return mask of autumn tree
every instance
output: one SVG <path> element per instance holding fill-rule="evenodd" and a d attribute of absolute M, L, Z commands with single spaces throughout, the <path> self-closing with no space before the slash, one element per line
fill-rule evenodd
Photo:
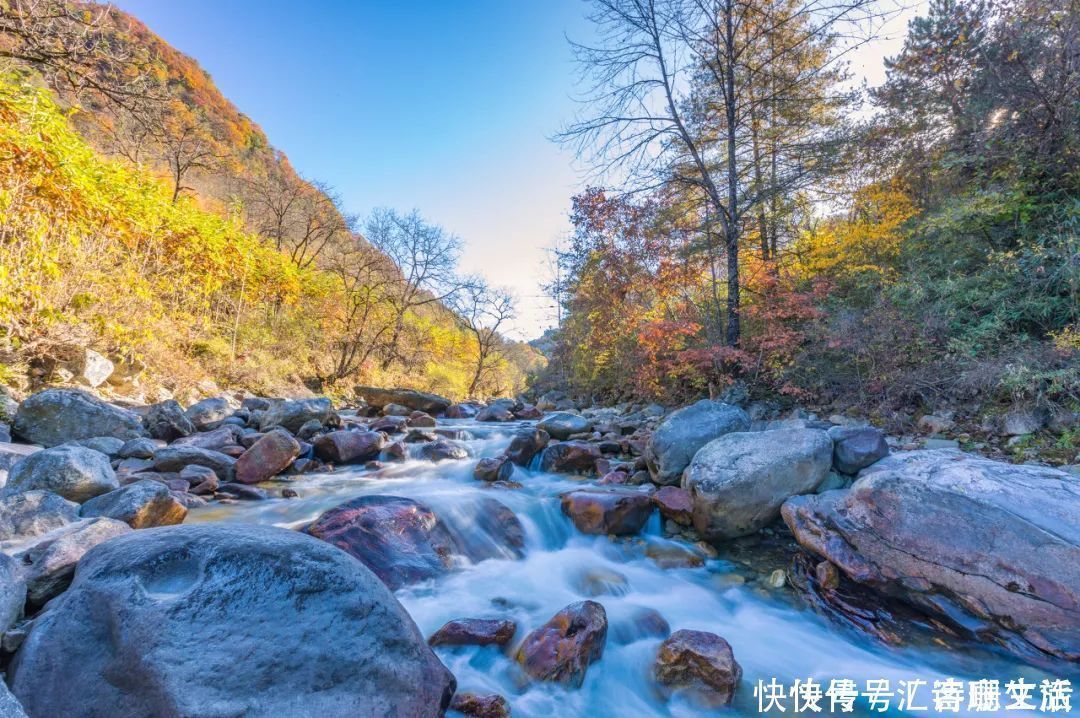
<path fill-rule="evenodd" d="M 603 173 L 614 171 L 625 177 L 624 188 L 639 191 L 673 183 L 694 189 L 702 196 L 705 245 L 712 251 L 714 225 L 725 257 L 725 317 L 714 317 L 715 324 L 726 323 L 723 335 L 729 347 L 740 344 L 740 254 L 746 219 L 754 208 L 806 186 L 826 171 L 832 139 L 823 130 L 831 125 L 814 117 L 836 101 L 837 61 L 866 35 L 876 12 L 873 0 L 803 0 L 789 3 L 770 0 L 594 0 L 592 19 L 600 36 L 596 45 L 574 45 L 587 80 L 586 113 L 560 135 Z M 779 138 L 772 145 L 761 136 L 761 123 L 778 116 L 780 107 L 791 113 L 799 130 L 781 151 Z M 778 160 L 766 184 L 761 174 L 765 151 L 771 151 Z"/>
<path fill-rule="evenodd" d="M 490 287 L 480 276 L 463 280 L 461 289 L 453 299 L 452 308 L 476 343 L 475 369 L 468 390 L 469 396 L 475 396 L 478 390 L 490 381 L 498 365 L 504 358 L 506 342 L 499 332 L 515 315 L 514 297 L 505 289 Z M 499 393 L 500 388 L 496 387 L 494 393 Z"/>

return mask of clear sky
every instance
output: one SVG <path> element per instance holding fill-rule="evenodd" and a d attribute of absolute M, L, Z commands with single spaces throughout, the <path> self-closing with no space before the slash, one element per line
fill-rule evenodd
<path fill-rule="evenodd" d="M 545 278 L 546 249 L 568 233 L 570 197 L 584 185 L 584 176 L 569 153 L 547 139 L 572 117 L 577 107 L 572 98 L 577 75 L 565 37 L 588 39 L 587 7 L 582 0 L 349 0 L 300 3 L 276 0 L 116 0 L 116 5 L 138 17 L 173 46 L 196 59 L 230 100 L 262 127 L 275 147 L 284 151 L 303 176 L 329 183 L 342 195 L 346 211 L 364 215 L 377 206 L 414 209 L 462 237 L 467 242 L 461 269 L 484 274 L 491 283 L 510 287 L 519 298 L 519 316 L 510 335 L 530 340 L 554 323 L 554 310 L 537 285 Z M 882 77 L 881 57 L 894 53 L 905 22 L 898 20 L 887 29 L 893 38 L 863 49 L 853 60 L 853 71 L 875 83 Z"/>

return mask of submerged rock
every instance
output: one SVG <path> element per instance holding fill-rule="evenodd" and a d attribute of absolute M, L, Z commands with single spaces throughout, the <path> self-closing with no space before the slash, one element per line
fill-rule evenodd
<path fill-rule="evenodd" d="M 813 429 L 779 429 L 761 432 L 731 433 L 714 440 L 701 449 L 687 468 L 683 480 L 683 487 L 690 491 L 693 502 L 693 521 L 695 529 L 710 541 L 730 539 L 756 532 L 779 518 L 781 505 L 788 497 L 814 491 L 825 480 L 832 462 L 833 443 L 825 431 Z"/>
<path fill-rule="evenodd" d="M 158 715 L 166 716 L 315 715 L 331 718 L 366 716 L 440 716 L 448 705 L 456 682 L 438 660 L 393 595 L 362 565 L 340 551 L 300 533 L 272 527 L 192 525 L 137 531 L 98 547 L 83 559 L 72 587 L 36 621 L 9 670 L 10 686 L 32 715 L 77 718 L 97 716 Z"/>
<path fill-rule="evenodd" d="M 603 606 L 595 601 L 586 600 L 569 605 L 553 616 L 549 621 L 526 636 L 516 654 L 516 659 L 527 675 L 534 679 L 561 683 L 574 687 L 580 687 L 584 680 L 589 665 L 602 657 L 607 634 L 607 617 Z"/>
<path fill-rule="evenodd" d="M 48 389 L 32 395 L 20 404 L 15 416 L 14 429 L 16 434 L 29 442 L 51 447 L 73 440 L 109 436 L 125 440 L 146 436 L 142 421 L 137 414 L 111 405 L 83 391 L 66 389 Z"/>
<path fill-rule="evenodd" d="M 474 469 L 474 477 L 478 480 L 490 482 L 499 481 L 508 481 L 514 472 L 514 465 L 507 455 L 495 458 L 485 458 L 480 460 Z"/>
<path fill-rule="evenodd" d="M 660 485 L 673 485 L 678 483 L 684 469 L 688 466 L 698 450 L 714 439 L 732 432 L 747 432 L 750 428 L 750 419 L 740 407 L 714 401 L 703 400 L 671 413 L 653 433 L 645 449 L 645 456 L 654 482 Z"/>
<path fill-rule="evenodd" d="M 401 497 L 373 495 L 354 499 L 324 513 L 305 529 L 306 533 L 334 545 L 357 558 L 393 590 L 410 583 L 439 576 L 450 568 L 456 547 L 452 535 L 430 509 L 415 501 Z"/>
<path fill-rule="evenodd" d="M 564 493 L 561 498 L 561 506 L 563 513 L 570 517 L 580 532 L 591 534 L 600 534 L 627 535 L 639 533 L 653 511 L 653 504 L 649 494 L 631 490 L 609 489 L 583 489 Z"/>
<path fill-rule="evenodd" d="M 107 456 L 94 450 L 71 444 L 55 447 L 28 455 L 13 465 L 9 472 L 7 484 L 4 489 L 5 494 L 34 490 L 50 491 L 72 501 L 80 503 L 96 496 L 119 488 L 119 482 Z"/>
<path fill-rule="evenodd" d="M 1043 652 L 1070 660 L 1080 660 L 1080 524 L 1080 485 L 1072 475 L 1046 467 L 1004 464 L 951 450 L 896 453 L 865 470 L 849 490 L 791 498 L 784 504 L 783 517 L 803 547 L 834 564 L 850 579 L 904 600 L 957 628 L 983 636 L 994 636 L 1016 651 L 1025 644 L 1012 645 L 1016 635 Z"/>
<path fill-rule="evenodd" d="M 481 646 L 494 645 L 506 645 L 514 637 L 517 627 L 514 621 L 506 619 L 480 619 L 468 618 L 449 621 L 436 631 L 428 640 L 430 646 L 452 646 L 475 645 Z"/>
<path fill-rule="evenodd" d="M 697 698 L 711 705 L 718 706 L 730 704 L 742 675 L 741 666 L 736 662 L 730 645 L 721 637 L 712 633 L 690 630 L 680 630 L 675 632 L 661 644 L 657 655 L 654 671 L 658 683 L 668 688 L 687 689 Z"/>

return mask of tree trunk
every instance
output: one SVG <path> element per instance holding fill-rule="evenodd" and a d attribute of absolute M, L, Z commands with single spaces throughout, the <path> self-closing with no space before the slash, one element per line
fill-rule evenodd
<path fill-rule="evenodd" d="M 734 16 L 735 9 L 733 0 L 726 0 L 725 5 L 725 59 L 727 146 L 728 219 L 726 237 L 728 282 L 726 343 L 732 347 L 738 347 L 741 336 L 739 283 L 739 233 L 740 221 L 738 205 L 738 174 L 736 162 L 736 132 L 735 53 L 736 46 Z"/>

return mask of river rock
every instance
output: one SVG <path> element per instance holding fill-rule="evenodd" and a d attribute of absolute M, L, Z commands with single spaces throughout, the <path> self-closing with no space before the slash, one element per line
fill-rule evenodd
<path fill-rule="evenodd" d="M 38 490 L 50 491 L 72 501 L 80 503 L 100 494 L 119 488 L 119 483 L 107 456 L 99 452 L 79 446 L 68 444 L 30 454 L 12 466 L 3 493 L 7 495 L 23 491 Z"/>
<path fill-rule="evenodd" d="M 662 517 L 671 520 L 680 525 L 687 526 L 692 525 L 692 516 L 693 500 L 689 491 L 680 487 L 672 486 L 662 486 L 652 496 L 652 500 L 656 505 Z"/>
<path fill-rule="evenodd" d="M 505 456 L 494 458 L 485 458 L 480 460 L 474 469 L 473 476 L 478 480 L 489 482 L 509 480 L 513 473 L 514 466 L 509 457 Z"/>
<path fill-rule="evenodd" d="M 675 632 L 662 643 L 658 651 L 654 671 L 658 683 L 669 688 L 688 689 L 698 698 L 713 706 L 730 705 L 742 675 L 741 666 L 736 662 L 730 645 L 720 636 L 707 632 L 691 630 L 680 630 Z"/>
<path fill-rule="evenodd" d="M 325 718 L 354 718 L 358 716 L 441 716 L 456 686 L 452 675 L 440 664 L 394 596 L 362 565 L 344 553 L 300 533 L 274 527 L 191 525 L 137 531 L 104 544 L 84 557 L 71 588 L 36 621 L 9 670 L 10 686 L 32 715 L 89 718 L 96 716 L 277 716 L 316 715 Z"/>
<path fill-rule="evenodd" d="M 1048 467 L 1004 464 L 953 450 L 899 452 L 865 469 L 849 490 L 792 498 L 784 505 L 783 516 L 802 547 L 832 562 L 850 579 L 902 599 L 955 625 L 963 625 L 981 634 L 996 634 L 1007 646 L 1016 641 L 1014 633 L 1038 650 L 1070 660 L 1080 660 L 1080 523 L 1080 483 L 1071 475 Z"/>
<path fill-rule="evenodd" d="M 482 407 L 472 403 L 460 403 L 452 404 L 445 412 L 446 418 L 457 419 L 467 419 L 475 417 Z"/>
<path fill-rule="evenodd" d="M 520 429 L 515 433 L 505 453 L 515 465 L 528 467 L 534 457 L 547 446 L 550 440 L 550 436 L 544 430 L 533 428 Z"/>
<path fill-rule="evenodd" d="M 833 464 L 837 471 L 846 474 L 853 475 L 888 455 L 889 449 L 883 432 L 873 427 L 859 427 L 835 426 L 828 430 L 829 437 L 833 440 Z"/>
<path fill-rule="evenodd" d="M 677 485 L 684 470 L 698 451 L 709 442 L 731 432 L 747 432 L 750 428 L 750 419 L 740 407 L 714 401 L 702 400 L 671 413 L 653 433 L 645 449 L 645 455 L 649 469 L 655 483 L 662 485 Z"/>
<path fill-rule="evenodd" d="M 392 589 L 440 575 L 451 568 L 456 546 L 452 535 L 430 509 L 411 499 L 391 496 L 369 495 L 346 502 L 324 513 L 305 529 L 308 534 L 334 545 L 360 560 Z"/>
<path fill-rule="evenodd" d="M 18 444 L 7 442 L 0 442 L 0 490 L 6 485 L 10 469 L 19 461 L 30 454 L 35 453 L 42 450 L 43 447 L 25 444 Z"/>
<path fill-rule="evenodd" d="M 173 497 L 168 486 L 150 479 L 144 479 L 91 499 L 83 504 L 80 511 L 81 517 L 88 518 L 101 516 L 122 521 L 135 529 L 172 525 L 182 523 L 187 513 L 187 508 Z"/>
<path fill-rule="evenodd" d="M 52 492 L 41 490 L 31 490 L 0 497 L 0 541 L 33 537 L 42 535 L 78 520 L 79 516 L 79 505 Z"/>
<path fill-rule="evenodd" d="M 14 696 L 4 682 L 0 680 L 0 718 L 27 718 L 26 714 L 21 704 Z"/>
<path fill-rule="evenodd" d="M 434 430 L 423 428 L 415 428 L 409 430 L 403 440 L 406 443 L 425 443 L 437 441 L 440 437 Z"/>
<path fill-rule="evenodd" d="M 434 417 L 427 413 L 420 411 L 412 411 L 408 417 L 409 426 L 420 428 L 434 428 L 437 423 Z"/>
<path fill-rule="evenodd" d="M 276 429 L 266 433 L 235 461 L 235 480 L 243 484 L 255 484 L 269 479 L 284 471 L 301 454 L 301 446 L 286 430 Z"/>
<path fill-rule="evenodd" d="M 27 601 L 29 606 L 36 608 L 63 592 L 71 581 L 76 565 L 87 551 L 101 543 L 132 530 L 126 523 L 109 518 L 99 517 L 77 521 L 39 537 L 32 543 L 20 548 L 12 557 L 21 564 L 22 574 L 27 583 Z"/>
<path fill-rule="evenodd" d="M 541 454 L 539 465 L 541 471 L 553 473 L 591 473 L 595 471 L 596 461 L 601 458 L 601 453 L 594 445 L 580 441 L 567 441 L 548 445 Z"/>
<path fill-rule="evenodd" d="M 483 619 L 468 618 L 449 621 L 436 631 L 428 640 L 430 646 L 452 646 L 475 645 L 481 646 L 494 645 L 506 645 L 513 637 L 517 628 L 514 621 L 506 619 Z"/>
<path fill-rule="evenodd" d="M 484 497 L 474 500 L 458 502 L 443 519 L 452 531 L 457 552 L 474 562 L 495 558 L 504 559 L 516 559 L 522 557 L 525 544 L 524 528 L 511 509 L 494 498 Z"/>
<path fill-rule="evenodd" d="M 454 695 L 450 705 L 451 710 L 473 718 L 509 718 L 511 713 L 509 704 L 505 698 L 498 694 L 479 694 L 471 692 L 461 692 Z"/>
<path fill-rule="evenodd" d="M 169 442 L 194 433 L 196 430 L 194 425 L 187 416 L 179 403 L 174 400 L 168 400 L 150 406 L 144 417 L 143 422 L 151 437 Z"/>
<path fill-rule="evenodd" d="M 382 412 L 384 416 L 394 416 L 407 418 L 412 411 L 409 407 L 399 404 L 393 403 L 389 403 L 382 407 Z"/>
<path fill-rule="evenodd" d="M 565 440 L 576 434 L 580 434 L 592 431 L 593 427 L 592 421 L 580 415 L 567 412 L 558 412 L 548 416 L 538 423 L 537 427 L 546 432 L 553 438 L 560 440 Z"/>
<path fill-rule="evenodd" d="M 814 491 L 827 477 L 832 461 L 833 445 L 826 432 L 814 429 L 780 429 L 768 431 L 731 433 L 709 442 L 695 456 L 685 472 L 682 485 L 692 496 L 694 528 L 709 541 L 725 540 L 754 533 L 779 518 L 781 505 L 789 497 Z"/>
<path fill-rule="evenodd" d="M 385 432 L 389 434 L 401 433 L 407 430 L 408 426 L 408 421 L 406 417 L 400 416 L 384 416 L 371 423 L 368 428 L 374 432 Z"/>
<path fill-rule="evenodd" d="M 65 444 L 78 446 L 96 451 L 105 455 L 111 458 L 118 458 L 120 450 L 126 442 L 123 440 L 112 437 L 93 437 L 91 438 L 76 440 L 69 442 L 65 442 Z"/>
<path fill-rule="evenodd" d="M 185 414 L 196 430 L 202 431 L 230 416 L 234 411 L 225 397 L 210 397 L 197 402 L 188 407 Z"/>
<path fill-rule="evenodd" d="M 506 422 L 515 420 L 513 412 L 503 404 L 493 404 L 482 409 L 477 413 L 475 419 L 480 422 Z"/>
<path fill-rule="evenodd" d="M 221 451 L 227 447 L 239 445 L 242 430 L 237 426 L 229 424 L 224 424 L 212 430 L 202 432 L 179 438 L 173 442 L 171 446 L 188 446 L 215 451 Z"/>
<path fill-rule="evenodd" d="M 561 683 L 573 687 L 580 687 L 584 680 L 589 664 L 601 658 L 605 646 L 607 631 L 607 617 L 603 606 L 595 601 L 586 600 L 571 604 L 554 615 L 549 621 L 526 636 L 516 654 L 516 659 L 521 665 L 527 675 L 534 679 Z"/>
<path fill-rule="evenodd" d="M 80 390 L 64 389 L 49 389 L 34 394 L 20 404 L 15 416 L 14 429 L 17 435 L 29 442 L 51 447 L 73 440 L 105 436 L 111 436 L 126 440 L 146 435 L 140 417 L 135 413 L 116 407 Z"/>
<path fill-rule="evenodd" d="M 337 464 L 362 463 L 377 458 L 379 454 L 386 444 L 386 435 L 379 431 L 355 430 L 339 430 L 319 436 L 314 442 L 315 453 L 321 460 Z"/>
<path fill-rule="evenodd" d="M 22 617 L 26 600 L 27 588 L 25 580 L 22 575 L 19 564 L 7 554 L 0 553 L 0 636 L 4 633 Z"/>
<path fill-rule="evenodd" d="M 468 449 L 460 444 L 450 440 L 440 439 L 436 441 L 421 445 L 417 450 L 416 454 L 418 458 L 425 459 L 434 462 L 438 462 L 446 460 L 460 460 L 467 459 L 469 455 Z"/>
<path fill-rule="evenodd" d="M 126 459 L 134 458 L 137 459 L 152 459 L 160 445 L 152 439 L 143 437 L 142 438 L 134 439 L 128 441 L 123 444 L 118 453 L 119 458 Z"/>
<path fill-rule="evenodd" d="M 452 402 L 448 399 L 435 394 L 406 389 L 384 389 L 368 386 L 356 386 L 355 390 L 357 395 L 373 407 L 382 408 L 388 404 L 398 404 L 414 411 L 420 411 L 434 415 L 441 414 L 449 408 Z"/>
<path fill-rule="evenodd" d="M 561 496 L 561 506 L 563 513 L 569 516 L 579 531 L 589 534 L 614 535 L 628 535 L 640 532 L 654 509 L 650 495 L 631 490 L 609 489 L 583 489 L 567 492 Z"/>
<path fill-rule="evenodd" d="M 158 450 L 155 455 L 153 467 L 157 472 L 176 473 L 189 465 L 203 466 L 212 469 L 222 480 L 232 480 L 235 471 L 236 459 L 220 452 L 191 446 L 182 446 L 172 445 Z"/>
<path fill-rule="evenodd" d="M 284 400 L 276 403 L 262 415 L 259 427 L 259 431 L 266 432 L 275 427 L 281 426 L 295 435 L 307 421 L 315 420 L 324 425 L 338 425 L 337 418 L 330 399 L 323 397 L 297 400 Z"/>

